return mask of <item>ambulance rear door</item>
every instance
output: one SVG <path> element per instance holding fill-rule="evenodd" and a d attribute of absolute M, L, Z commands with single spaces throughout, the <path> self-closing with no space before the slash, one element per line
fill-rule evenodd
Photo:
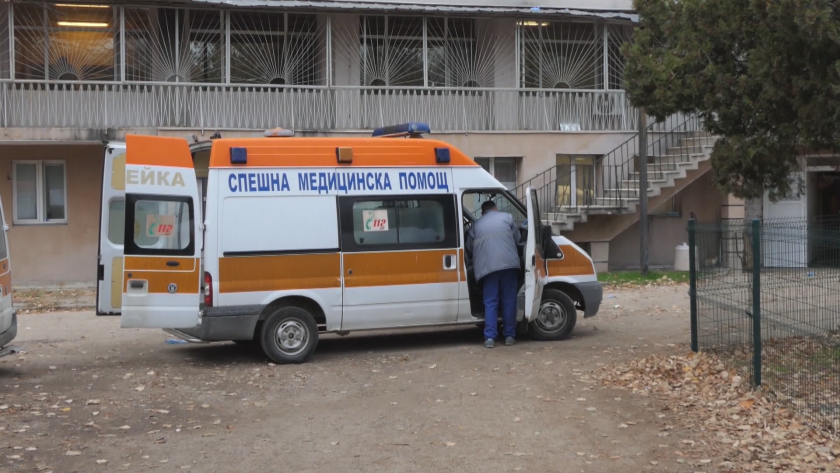
<path fill-rule="evenodd" d="M 128 135 L 126 140 L 125 205 L 124 246 L 121 326 L 125 328 L 191 328 L 198 325 L 200 312 L 201 262 L 201 224 L 198 187 L 190 149 L 186 140 L 178 138 Z"/>
<path fill-rule="evenodd" d="M 541 301 L 542 291 L 546 281 L 547 273 L 543 239 L 545 235 L 542 224 L 536 191 L 530 187 L 526 189 L 527 203 L 527 229 L 528 233 L 524 257 L 525 257 L 525 317 L 529 322 L 537 317 Z"/>
<path fill-rule="evenodd" d="M 108 143 L 105 148 L 100 219 L 97 282 L 97 315 L 119 315 L 122 295 L 123 267 L 123 255 L 125 204 L 125 170 L 126 160 L 124 143 Z"/>

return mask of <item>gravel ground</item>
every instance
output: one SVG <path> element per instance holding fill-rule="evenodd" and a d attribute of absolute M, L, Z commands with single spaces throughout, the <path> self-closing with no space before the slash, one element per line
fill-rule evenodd
<path fill-rule="evenodd" d="M 688 301 L 685 285 L 607 290 L 600 315 L 580 322 L 570 340 L 545 344 L 523 339 L 514 347 L 482 348 L 482 334 L 476 327 L 324 337 L 311 361 L 301 365 L 274 366 L 252 348 L 226 343 L 199 345 L 166 345 L 167 334 L 154 330 L 122 330 L 116 317 L 96 317 L 90 312 L 21 314 L 18 343 L 27 353 L 0 359 L 0 471 L 78 472 L 107 471 L 240 471 L 244 470 L 405 472 L 452 471 L 677 472 L 698 470 L 677 460 L 673 453 L 679 446 L 687 457 L 705 458 L 699 433 L 681 431 L 672 415 L 654 399 L 603 386 L 587 375 L 603 366 L 644 356 L 688 351 L 682 344 L 688 340 Z M 698 441 L 689 452 L 679 442 L 690 438 Z"/>

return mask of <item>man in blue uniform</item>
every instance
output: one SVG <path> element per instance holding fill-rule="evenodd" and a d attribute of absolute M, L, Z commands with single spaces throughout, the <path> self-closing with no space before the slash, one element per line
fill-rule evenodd
<path fill-rule="evenodd" d="M 485 347 L 493 349 L 497 335 L 498 315 L 501 307 L 505 345 L 510 346 L 515 344 L 516 324 L 516 302 L 520 260 L 516 244 L 520 239 L 520 232 L 510 214 L 498 211 L 494 202 L 489 200 L 482 204 L 482 217 L 471 226 L 467 244 L 473 256 L 473 267 L 475 280 L 483 286 L 483 296 L 485 308 Z"/>

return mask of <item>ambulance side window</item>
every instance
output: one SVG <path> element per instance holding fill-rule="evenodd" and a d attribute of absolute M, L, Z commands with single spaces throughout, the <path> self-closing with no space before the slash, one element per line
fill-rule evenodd
<path fill-rule="evenodd" d="M 342 237 L 342 250 L 347 251 L 368 251 L 396 249 L 451 248 L 458 246 L 457 225 L 454 195 L 435 195 L 429 196 L 359 197 L 340 197 Z"/>
<path fill-rule="evenodd" d="M 194 204 L 191 198 L 187 197 L 167 196 L 143 196 L 129 194 L 127 198 L 125 221 L 125 234 L 132 236 L 125 241 L 125 255 L 155 255 L 190 256 L 194 255 Z"/>

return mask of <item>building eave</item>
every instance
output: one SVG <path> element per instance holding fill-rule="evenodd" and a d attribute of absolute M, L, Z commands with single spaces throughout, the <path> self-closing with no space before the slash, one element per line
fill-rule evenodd
<path fill-rule="evenodd" d="M 278 8 L 287 9 L 292 8 L 318 11 L 389 12 L 415 13 L 470 14 L 533 16 L 570 16 L 597 19 L 619 20 L 636 23 L 640 20 L 638 14 L 630 10 L 610 10 L 504 5 L 493 6 L 487 5 L 452 5 L 428 3 L 385 2 L 326 0 L 194 0 L 184 3 L 220 5 L 236 8 Z"/>

